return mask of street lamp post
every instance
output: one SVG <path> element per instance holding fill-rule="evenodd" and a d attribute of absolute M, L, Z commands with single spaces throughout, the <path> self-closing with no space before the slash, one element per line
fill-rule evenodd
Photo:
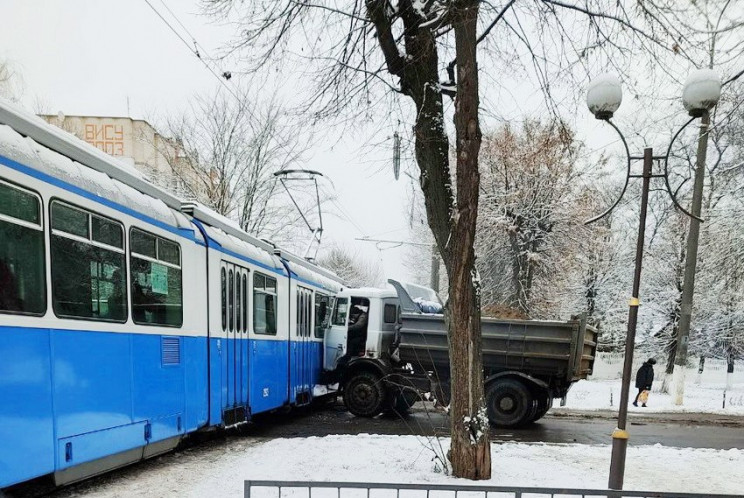
<path fill-rule="evenodd" d="M 702 221 L 698 216 L 687 211 L 679 204 L 669 184 L 668 171 L 668 159 L 673 143 L 683 130 L 698 117 L 707 117 L 709 109 L 715 106 L 720 96 L 721 83 L 716 73 L 710 70 L 700 70 L 692 73 L 685 84 L 683 95 L 684 106 L 692 117 L 674 136 L 664 156 L 653 156 L 653 148 L 645 148 L 643 156 L 631 156 L 627 142 L 621 132 L 611 120 L 614 113 L 619 107 L 622 101 L 622 91 L 619 79 L 611 75 L 603 75 L 592 81 L 587 91 L 587 105 L 597 119 L 607 122 L 619 135 L 625 148 L 627 159 L 627 169 L 624 187 L 617 199 L 605 212 L 587 221 L 587 225 L 607 216 L 619 203 L 627 189 L 630 178 L 642 178 L 642 192 L 632 294 L 629 303 L 628 323 L 622 379 L 622 384 L 617 426 L 612 435 L 613 442 L 608 487 L 612 489 L 622 489 L 624 476 L 626 454 L 629 435 L 626 429 L 630 384 L 638 313 L 640 281 L 645 237 L 646 219 L 650 182 L 652 178 L 663 178 L 668 192 L 676 207 L 696 222 Z M 643 169 L 640 175 L 631 173 L 631 163 L 636 160 L 643 160 Z M 663 173 L 654 173 L 654 161 L 663 162 Z"/>

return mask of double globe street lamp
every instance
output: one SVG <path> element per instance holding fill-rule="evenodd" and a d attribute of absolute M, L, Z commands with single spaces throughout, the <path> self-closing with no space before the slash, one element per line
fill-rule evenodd
<path fill-rule="evenodd" d="M 627 156 L 627 172 L 622 192 L 608 210 L 586 222 L 593 223 L 609 215 L 622 199 L 627 189 L 630 178 L 642 178 L 642 190 L 632 295 L 630 299 L 621 392 L 617 426 L 612 435 L 613 440 L 609 480 L 609 489 L 622 489 L 624 476 L 626 453 L 629 434 L 626 429 L 629 395 L 639 302 L 639 291 L 645 235 L 646 219 L 650 182 L 652 178 L 663 178 L 667 190 L 675 206 L 692 219 L 691 229 L 702 221 L 699 216 L 702 193 L 705 150 L 698 149 L 698 164 L 695 181 L 692 213 L 685 210 L 678 201 L 669 183 L 668 162 L 672 146 L 683 130 L 697 118 L 703 118 L 700 133 L 701 138 L 707 140 L 707 127 L 709 120 L 708 111 L 716 105 L 720 97 L 721 81 L 716 72 L 708 68 L 692 72 L 685 83 L 682 97 L 684 106 L 691 118 L 675 133 L 664 156 L 654 156 L 652 148 L 645 148 L 643 156 L 632 156 L 624 136 L 611 119 L 622 102 L 622 91 L 619 79 L 612 75 L 604 75 L 596 78 L 589 85 L 586 98 L 589 109 L 596 118 L 609 124 L 621 138 Z M 632 174 L 631 163 L 637 160 L 643 160 L 642 174 Z M 654 173 L 654 161 L 664 164 L 660 173 Z M 688 258 L 696 258 L 696 254 L 688 254 Z"/>

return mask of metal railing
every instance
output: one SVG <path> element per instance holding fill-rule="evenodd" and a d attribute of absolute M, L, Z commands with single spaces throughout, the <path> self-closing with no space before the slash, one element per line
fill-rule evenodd
<path fill-rule="evenodd" d="M 639 491 L 529 487 L 434 484 L 409 484 L 345 482 L 283 481 L 259 480 L 245 480 L 244 498 L 401 498 L 401 494 L 409 494 L 413 498 L 430 498 L 460 498 L 459 493 L 466 493 L 467 498 L 518 498 L 559 497 L 563 498 L 574 497 L 595 497 L 618 498 L 624 497 L 661 498 L 742 498 L 744 495 L 699 493 L 660 492 L 652 491 Z M 319 490 L 335 490 L 335 493 L 319 492 Z"/>

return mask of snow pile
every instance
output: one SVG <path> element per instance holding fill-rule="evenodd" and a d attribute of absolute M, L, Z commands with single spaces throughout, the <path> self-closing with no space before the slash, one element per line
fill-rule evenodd
<path fill-rule="evenodd" d="M 447 451 L 448 440 L 435 441 L 413 436 L 381 436 L 359 435 L 277 439 L 263 442 L 254 438 L 238 439 L 207 450 L 199 448 L 173 456 L 167 456 L 136 474 L 107 480 L 93 489 L 84 490 L 87 497 L 148 496 L 242 496 L 244 479 L 384 482 L 389 483 L 431 483 L 484 484 L 510 486 L 533 486 L 606 488 L 611 448 L 607 445 L 545 444 L 510 443 L 492 444 L 493 478 L 487 482 L 458 481 L 435 470 L 439 465 L 430 446 Z M 737 493 L 744 489 L 744 450 L 685 449 L 657 446 L 629 447 L 624 488 L 654 491 L 695 491 L 699 493 Z M 251 495 L 257 498 L 276 498 L 276 490 L 258 490 Z M 74 488 L 66 492 L 79 497 Z M 354 498 L 344 493 L 343 498 Z"/>
<path fill-rule="evenodd" d="M 662 381 L 655 381 L 646 408 L 629 406 L 631 411 L 640 413 L 653 412 L 685 412 L 708 413 L 735 415 L 744 415 L 744 383 L 736 383 L 732 385 L 732 389 L 726 392 L 726 409 L 723 408 L 723 397 L 725 389 L 725 383 L 708 383 L 697 386 L 694 381 L 688 378 L 685 388 L 684 406 L 673 405 L 672 395 L 660 392 Z M 582 380 L 573 385 L 566 397 L 566 407 L 559 407 L 555 404 L 553 409 L 558 411 L 585 410 L 616 410 L 619 404 L 621 388 L 621 380 Z M 630 394 L 630 402 L 634 400 L 637 390 L 632 382 Z"/>
<path fill-rule="evenodd" d="M 440 303 L 433 301 L 428 300 L 418 297 L 416 297 L 412 300 L 419 306 L 423 313 L 430 314 L 443 314 L 443 307 Z"/>

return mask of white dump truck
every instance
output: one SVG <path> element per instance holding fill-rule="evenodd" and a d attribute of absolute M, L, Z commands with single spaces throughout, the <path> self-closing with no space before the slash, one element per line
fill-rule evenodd
<path fill-rule="evenodd" d="M 394 289 L 350 288 L 339 293 L 325 340 L 325 372 L 328 381 L 339 382 L 346 407 L 355 415 L 368 417 L 376 415 L 387 409 L 404 413 L 423 393 L 434 391 L 437 398 L 447 405 L 449 396 L 449 352 L 447 332 L 441 305 L 435 291 L 420 286 L 389 280 Z M 564 397 L 573 383 L 591 374 L 597 345 L 597 330 L 589 325 L 580 316 L 568 321 L 511 320 L 492 318 L 482 318 L 484 382 L 488 417 L 492 424 L 503 427 L 519 427 L 535 421 L 542 417 L 552 405 L 553 399 Z"/>

